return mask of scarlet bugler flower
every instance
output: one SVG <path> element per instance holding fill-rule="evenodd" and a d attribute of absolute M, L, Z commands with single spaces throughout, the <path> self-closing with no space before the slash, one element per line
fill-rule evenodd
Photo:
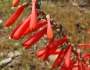
<path fill-rule="evenodd" d="M 44 49 L 36 53 L 36 57 L 38 58 L 44 55 L 46 50 L 46 48 L 44 48 Z M 51 54 L 48 55 L 54 55 L 58 54 L 63 50 L 57 49 L 56 51 Z"/>
<path fill-rule="evenodd" d="M 78 70 L 83 70 L 83 66 L 82 65 L 80 53 L 80 49 L 77 50 L 78 54 Z"/>
<path fill-rule="evenodd" d="M 60 52 L 58 56 L 54 62 L 52 66 L 52 68 L 54 68 L 60 65 L 63 60 L 65 55 L 67 51 L 68 50 L 64 50 Z"/>
<path fill-rule="evenodd" d="M 90 70 L 90 65 L 88 65 L 88 70 Z"/>
<path fill-rule="evenodd" d="M 13 36 L 17 30 L 22 24 L 24 22 L 22 22 L 11 32 L 10 37 L 13 38 Z"/>
<path fill-rule="evenodd" d="M 73 67 L 76 62 L 75 60 L 71 60 L 70 63 L 70 65 L 69 70 L 73 70 Z"/>
<path fill-rule="evenodd" d="M 48 28 L 45 28 L 43 29 L 32 36 L 21 45 L 26 46 L 27 49 L 28 47 L 28 49 L 35 43 L 46 33 L 47 29 Z"/>
<path fill-rule="evenodd" d="M 83 55 L 84 60 L 87 61 L 88 61 L 88 60 L 90 57 L 90 53 L 86 53 L 88 54 Z"/>
<path fill-rule="evenodd" d="M 43 62 L 44 61 L 48 59 L 47 58 L 50 56 L 50 52 L 52 45 L 49 45 L 54 42 L 52 41 L 54 40 L 50 40 L 49 44 L 48 44 L 45 48 L 45 52 L 42 57 Z"/>
<path fill-rule="evenodd" d="M 50 21 L 50 15 L 47 15 L 46 17 L 48 22 L 47 31 L 47 36 L 49 40 L 52 40 L 54 37 L 52 27 Z"/>
<path fill-rule="evenodd" d="M 62 68 L 61 66 L 60 70 L 69 70 L 69 68 L 64 67 L 64 65 L 62 65 Z"/>
<path fill-rule="evenodd" d="M 17 7 L 19 4 L 20 0 L 12 0 L 12 5 L 13 7 Z"/>
<path fill-rule="evenodd" d="M 15 32 L 13 36 L 13 39 L 17 40 L 21 38 L 29 26 L 30 22 L 29 24 L 30 21 L 31 15 L 22 23 L 23 24 L 19 26 L 19 27 Z"/>
<path fill-rule="evenodd" d="M 90 44 L 78 44 L 79 48 L 80 47 L 90 48 Z"/>
<path fill-rule="evenodd" d="M 32 0 L 32 10 L 31 15 L 30 28 L 31 31 L 37 30 L 36 29 L 38 22 L 37 14 L 36 7 L 36 0 Z"/>
<path fill-rule="evenodd" d="M 36 28 L 36 30 L 37 30 L 46 24 L 47 24 L 47 23 L 46 19 L 45 21 L 39 22 Z M 34 31 L 30 30 L 29 26 L 23 35 L 23 36 L 27 36 L 25 35 L 32 33 Z"/>
<path fill-rule="evenodd" d="M 78 67 L 74 67 L 73 70 L 79 70 Z"/>
<path fill-rule="evenodd" d="M 18 18 L 24 9 L 26 7 L 23 5 L 19 7 L 8 20 L 6 21 L 5 26 L 8 27 L 12 25 Z"/>
<path fill-rule="evenodd" d="M 46 50 L 44 55 L 43 53 L 42 59 L 43 61 L 47 60 L 47 59 L 49 55 L 50 50 L 50 46 L 48 46 L 50 45 L 46 46 Z"/>
<path fill-rule="evenodd" d="M 63 44 L 63 43 L 68 41 L 68 38 L 63 38 L 59 40 L 58 40 L 47 45 L 46 48 L 47 49 L 45 54 L 44 54 L 42 58 L 44 62 L 48 57 L 50 53 L 51 55 L 54 51 L 55 53 L 55 51 L 58 47 L 59 45 Z M 48 53 L 49 53 L 49 54 L 48 55 Z"/>
<path fill-rule="evenodd" d="M 70 45 L 68 50 L 66 54 L 65 60 L 64 61 L 64 65 L 65 67 L 69 67 L 70 66 L 71 54 L 73 47 L 74 46 Z"/>
<path fill-rule="evenodd" d="M 85 69 L 88 65 L 88 63 L 84 63 L 86 64 L 83 64 L 83 70 L 85 70 Z"/>
<path fill-rule="evenodd" d="M 90 41 L 89 39 L 88 44 L 84 44 L 82 43 L 83 44 L 78 44 L 79 48 L 80 47 L 90 48 Z"/>
<path fill-rule="evenodd" d="M 58 49 L 59 45 L 62 45 L 63 43 L 68 41 L 68 38 L 64 38 L 60 39 L 56 41 L 51 43 L 50 45 L 52 46 L 50 51 L 50 55 L 52 53 L 57 49 Z"/>

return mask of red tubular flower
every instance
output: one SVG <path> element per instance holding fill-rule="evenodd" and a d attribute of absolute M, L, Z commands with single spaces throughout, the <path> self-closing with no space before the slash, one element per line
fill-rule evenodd
<path fill-rule="evenodd" d="M 83 68 L 80 55 L 80 50 L 78 49 L 77 53 L 78 51 L 78 70 L 83 70 Z"/>
<path fill-rule="evenodd" d="M 47 24 L 47 23 L 46 19 L 45 21 L 39 22 L 36 29 L 37 30 L 46 24 Z M 28 34 L 32 33 L 32 30 L 29 29 L 29 26 L 28 29 L 25 31 L 24 36 L 26 36 Z"/>
<path fill-rule="evenodd" d="M 67 41 L 67 38 L 63 38 L 61 39 L 51 43 L 50 44 L 46 46 L 47 50 L 45 54 L 44 54 L 42 58 L 44 62 L 48 57 L 50 53 L 51 55 L 54 51 L 55 53 L 55 51 L 58 47 L 60 45 Z"/>
<path fill-rule="evenodd" d="M 76 62 L 75 60 L 71 60 L 70 63 L 70 65 L 69 70 L 73 70 L 73 67 Z"/>
<path fill-rule="evenodd" d="M 14 34 L 13 37 L 13 39 L 17 39 L 16 40 L 20 39 L 29 26 L 30 22 L 29 24 L 30 20 L 30 17 L 32 16 L 29 16 L 23 23 L 17 30 Z"/>
<path fill-rule="evenodd" d="M 90 70 L 90 65 L 88 65 L 88 70 Z"/>
<path fill-rule="evenodd" d="M 57 51 L 58 47 L 57 45 L 53 47 L 51 47 L 50 54 L 52 54 L 56 49 Z"/>
<path fill-rule="evenodd" d="M 90 44 L 78 44 L 79 48 L 80 47 L 90 48 Z"/>
<path fill-rule="evenodd" d="M 71 44 L 66 54 L 65 60 L 64 61 L 64 65 L 65 67 L 69 67 L 70 66 L 70 62 L 71 54 L 73 47 Z"/>
<path fill-rule="evenodd" d="M 74 64 L 74 67 L 78 67 L 78 64 Z"/>
<path fill-rule="evenodd" d="M 11 38 L 13 38 L 13 36 L 17 30 L 22 24 L 24 22 L 21 22 L 12 32 L 10 35 Z"/>
<path fill-rule="evenodd" d="M 86 60 L 88 60 L 89 56 L 90 58 L 90 53 L 86 54 L 82 57 Z"/>
<path fill-rule="evenodd" d="M 63 50 L 58 49 L 56 50 L 54 50 L 56 51 L 51 54 L 58 54 Z"/>
<path fill-rule="evenodd" d="M 68 39 L 67 38 L 63 38 L 59 40 L 58 40 L 54 42 L 53 42 L 51 46 L 52 46 L 50 52 L 50 54 L 54 52 L 58 47 L 58 46 L 63 44 L 63 43 L 68 41 Z"/>
<path fill-rule="evenodd" d="M 47 60 L 47 59 L 50 54 L 49 54 L 52 46 L 50 45 L 49 44 L 50 44 L 54 41 L 52 40 L 51 39 L 48 45 L 45 47 L 45 53 L 43 54 L 42 59 L 43 61 Z"/>
<path fill-rule="evenodd" d="M 51 43 L 50 45 L 52 45 L 52 47 L 58 46 L 62 44 L 63 44 L 63 43 L 68 41 L 68 38 L 66 37 L 64 38 L 63 38 Z"/>
<path fill-rule="evenodd" d="M 28 50 L 30 46 L 25 46 L 25 50 Z"/>
<path fill-rule="evenodd" d="M 61 68 L 59 69 L 62 70 L 74 70 L 72 69 L 74 65 L 76 62 L 77 61 L 71 60 L 69 67 L 67 67 L 63 64 Z"/>
<path fill-rule="evenodd" d="M 33 31 L 36 29 L 38 22 L 37 14 L 36 7 L 36 0 L 32 0 L 32 10 L 31 17 L 30 26 L 30 30 Z"/>
<path fill-rule="evenodd" d="M 73 70 L 79 70 L 78 67 L 74 67 Z"/>
<path fill-rule="evenodd" d="M 45 53 L 46 49 L 46 48 L 36 53 L 36 57 L 40 57 Z"/>
<path fill-rule="evenodd" d="M 55 64 L 57 63 L 59 59 L 62 60 L 60 59 L 61 57 L 61 56 L 64 51 L 61 51 L 58 56 L 54 62 L 52 66 L 53 69 L 58 66 Z"/>
<path fill-rule="evenodd" d="M 83 70 L 85 70 L 85 69 L 88 65 L 88 63 L 84 63 L 86 64 L 83 64 Z"/>
<path fill-rule="evenodd" d="M 15 33 L 22 24 L 26 21 L 28 21 L 26 20 L 30 18 L 30 16 L 28 17 L 23 21 L 14 29 L 10 35 L 10 36 L 12 39 Z"/>
<path fill-rule="evenodd" d="M 53 54 L 51 53 L 55 52 L 59 45 L 63 44 L 63 43 L 68 41 L 68 38 L 63 38 L 61 39 L 51 43 L 48 45 L 46 46 L 49 47 L 49 52 L 48 53 L 47 52 L 46 50 L 46 54 L 47 56 L 44 55 L 43 58 L 47 59 L 49 55 L 48 54 L 49 53 L 49 54 Z"/>
<path fill-rule="evenodd" d="M 48 28 L 45 28 L 35 34 L 27 40 L 21 45 L 25 46 L 29 46 L 27 47 L 29 48 L 35 43 L 46 33 L 47 29 Z"/>
<path fill-rule="evenodd" d="M 63 64 L 61 68 L 59 69 L 62 70 L 72 70 L 71 67 L 72 66 L 67 67 Z"/>
<path fill-rule="evenodd" d="M 46 24 L 47 24 L 47 20 L 45 20 L 40 22 L 39 22 L 36 29 L 38 29 Z"/>
<path fill-rule="evenodd" d="M 24 9 L 24 5 L 23 5 L 19 7 L 8 20 L 6 21 L 5 26 L 9 27 L 10 26 L 16 21 Z"/>
<path fill-rule="evenodd" d="M 47 32 L 47 36 L 49 40 L 52 40 L 54 37 L 52 27 L 50 21 L 50 16 L 48 14 L 47 17 L 46 16 L 48 23 Z"/>
<path fill-rule="evenodd" d="M 46 50 L 46 48 L 36 53 L 36 57 L 38 57 L 38 58 L 44 55 Z M 56 51 L 51 54 L 48 55 L 54 55 L 58 54 L 63 50 L 57 49 Z"/>
<path fill-rule="evenodd" d="M 12 3 L 12 5 L 13 7 L 17 7 L 19 4 L 20 0 L 13 0 Z"/>
<path fill-rule="evenodd" d="M 42 57 L 43 62 L 44 61 L 47 60 L 47 59 L 49 55 L 50 49 L 51 47 L 48 45 L 47 44 L 45 53 Z"/>
<path fill-rule="evenodd" d="M 52 68 L 54 68 L 60 65 L 63 60 L 65 55 L 67 51 L 68 50 L 64 50 L 63 52 L 62 50 L 54 62 L 52 66 Z"/>
<path fill-rule="evenodd" d="M 69 68 L 64 67 L 64 65 L 62 65 L 62 68 L 61 66 L 60 70 L 69 70 Z"/>

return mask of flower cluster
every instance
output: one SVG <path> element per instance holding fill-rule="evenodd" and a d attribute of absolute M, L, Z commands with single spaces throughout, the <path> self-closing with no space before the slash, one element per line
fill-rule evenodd
<path fill-rule="evenodd" d="M 70 40 L 64 35 L 63 31 L 58 28 L 56 23 L 52 23 L 54 22 L 51 20 L 49 15 L 46 15 L 46 16 L 45 20 L 41 21 L 43 20 L 39 21 L 38 18 L 39 14 L 40 15 L 36 8 L 36 2 L 37 4 L 36 0 L 32 0 L 32 9 L 31 13 L 27 18 L 17 25 L 17 26 L 12 32 L 10 35 L 11 38 L 17 40 L 18 40 L 27 35 L 35 31 L 39 30 L 39 28 L 42 28 L 42 30 L 40 30 L 40 31 L 36 33 L 25 41 L 25 42 L 22 43 L 22 47 L 23 45 L 27 51 L 33 44 L 34 44 L 42 37 L 45 35 L 47 35 L 47 37 L 49 40 L 48 46 L 47 44 L 46 47 L 40 51 L 36 53 L 36 57 L 38 58 L 41 57 L 43 61 L 47 60 L 50 55 L 58 55 L 56 59 L 52 65 L 52 68 L 56 68 L 56 67 L 60 66 L 60 70 L 84 70 L 88 68 L 88 70 L 90 70 L 90 67 L 88 62 L 89 60 L 90 54 L 87 54 L 82 56 L 80 50 L 78 49 L 77 51 L 76 49 L 70 42 Z M 20 6 L 6 22 L 5 25 L 7 27 L 9 27 L 15 23 L 15 22 L 23 11 L 25 9 L 26 5 L 27 4 L 24 4 Z M 62 34 L 62 38 L 58 39 L 59 40 L 54 40 L 54 36 L 53 27 L 52 27 L 53 25 L 56 26 L 57 32 L 61 32 L 59 33 Z M 12 6 L 17 7 L 20 1 L 21 0 L 13 0 L 12 2 Z M 85 46 L 89 47 L 90 45 L 90 44 L 78 44 L 78 46 Z M 47 24 L 47 26 L 46 27 L 42 27 L 45 26 L 45 25 Z"/>

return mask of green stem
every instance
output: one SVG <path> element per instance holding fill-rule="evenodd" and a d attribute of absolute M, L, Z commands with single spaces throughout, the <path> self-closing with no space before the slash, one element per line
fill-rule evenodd
<path fill-rule="evenodd" d="M 26 53 L 25 52 L 24 47 L 23 49 L 22 44 L 20 40 L 18 42 L 20 46 L 20 48 L 19 49 L 22 54 Z"/>

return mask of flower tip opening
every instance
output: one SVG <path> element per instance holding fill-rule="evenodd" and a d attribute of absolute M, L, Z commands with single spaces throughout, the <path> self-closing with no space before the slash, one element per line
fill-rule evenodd
<path fill-rule="evenodd" d="M 80 52 L 80 49 L 77 49 L 77 52 Z"/>
<path fill-rule="evenodd" d="M 38 0 L 32 0 L 32 2 L 36 2 Z"/>
<path fill-rule="evenodd" d="M 48 14 L 47 13 L 46 18 L 50 18 L 50 15 Z"/>

